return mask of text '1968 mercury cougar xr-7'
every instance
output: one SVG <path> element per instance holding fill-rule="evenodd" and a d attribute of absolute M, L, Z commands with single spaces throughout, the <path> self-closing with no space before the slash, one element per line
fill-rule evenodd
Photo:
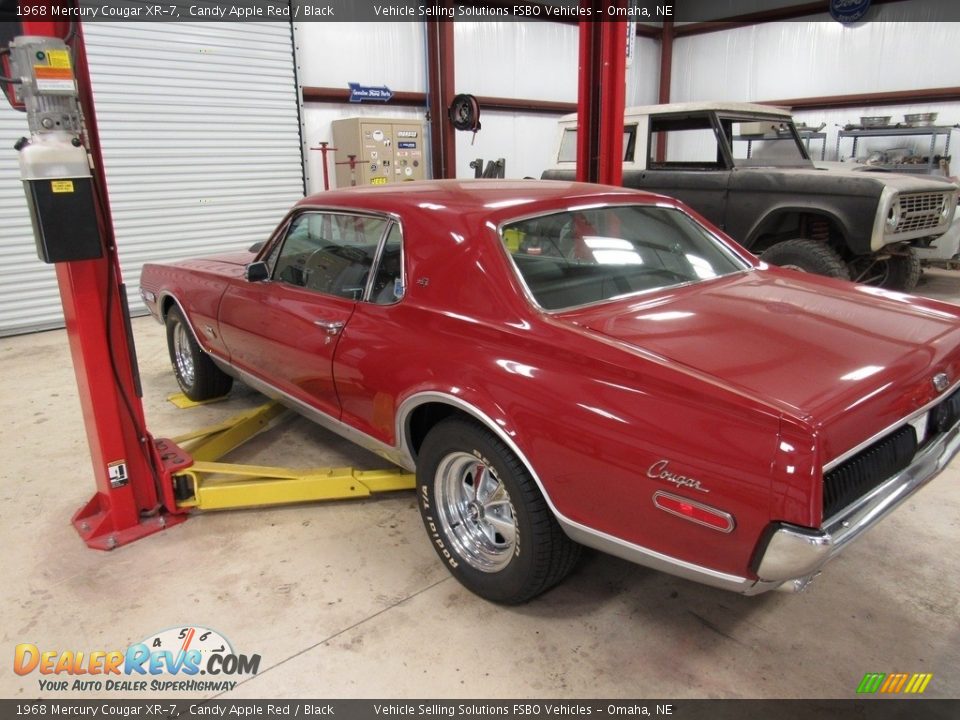
<path fill-rule="evenodd" d="M 141 292 L 151 311 L 165 324 L 174 371 L 183 390 L 195 400 L 225 394 L 234 377 L 417 475 L 417 499 L 430 542 L 449 571 L 470 590 L 493 601 L 517 604 L 560 582 L 574 566 L 583 545 L 706 584 L 752 595 L 782 586 L 800 590 L 840 550 L 943 470 L 960 445 L 960 307 L 765 265 L 679 201 L 623 188 L 565 182 L 448 180 L 325 192 L 300 201 L 260 250 L 144 267 Z"/>

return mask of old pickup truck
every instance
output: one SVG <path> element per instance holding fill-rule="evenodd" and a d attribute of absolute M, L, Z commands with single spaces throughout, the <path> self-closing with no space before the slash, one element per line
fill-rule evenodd
<path fill-rule="evenodd" d="M 920 264 L 915 248 L 924 248 L 949 228 L 957 202 L 957 186 L 941 178 L 890 173 L 869 173 L 815 167 L 788 111 L 770 105 L 732 103 L 684 103 L 627 108 L 625 115 L 623 185 L 665 194 L 682 200 L 758 256 L 773 264 L 898 290 L 911 290 L 919 280 Z M 542 174 L 544 179 L 574 179 L 576 159 L 576 114 L 560 118 L 556 165 Z"/>

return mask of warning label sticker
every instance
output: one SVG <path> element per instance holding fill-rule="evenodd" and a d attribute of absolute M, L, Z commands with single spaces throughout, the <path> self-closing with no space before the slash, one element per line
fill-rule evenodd
<path fill-rule="evenodd" d="M 72 68 L 69 50 L 48 50 L 46 54 L 50 68 L 64 68 L 68 69 Z"/>
<path fill-rule="evenodd" d="M 74 79 L 72 70 L 69 66 L 63 67 L 57 67 L 45 65 L 34 65 L 34 74 L 38 91 L 51 93 L 53 92 L 72 93 L 75 89 Z"/>
<path fill-rule="evenodd" d="M 107 467 L 109 480 L 112 488 L 118 488 L 128 484 L 129 480 L 125 460 L 120 460 L 108 464 Z"/>
<path fill-rule="evenodd" d="M 74 193 L 74 185 L 72 180 L 55 180 L 51 182 L 51 189 L 53 193 Z"/>

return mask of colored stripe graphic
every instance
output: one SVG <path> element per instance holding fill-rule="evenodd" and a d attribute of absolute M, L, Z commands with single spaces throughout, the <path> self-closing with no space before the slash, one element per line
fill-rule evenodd
<path fill-rule="evenodd" d="M 905 693 L 920 694 L 924 692 L 927 686 L 932 679 L 933 675 L 932 673 L 914 673 L 907 685 L 904 691 Z"/>
<path fill-rule="evenodd" d="M 910 676 L 906 673 L 891 673 L 880 688 L 880 693 L 899 693 Z"/>
<path fill-rule="evenodd" d="M 933 677 L 933 673 L 893 673 L 889 674 L 881 673 L 866 673 L 855 691 L 859 694 L 871 694 L 875 693 L 894 694 L 902 693 L 907 694 L 923 694 Z"/>
<path fill-rule="evenodd" d="M 857 689 L 856 693 L 876 693 L 886 676 L 884 673 L 866 673 L 860 683 Z"/>

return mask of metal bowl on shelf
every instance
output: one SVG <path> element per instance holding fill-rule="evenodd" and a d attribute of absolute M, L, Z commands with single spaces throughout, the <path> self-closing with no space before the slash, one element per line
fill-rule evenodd
<path fill-rule="evenodd" d="M 930 112 L 926 113 L 904 114 L 904 120 L 907 125 L 917 127 L 932 126 L 938 118 L 938 112 Z"/>
<path fill-rule="evenodd" d="M 871 128 L 884 127 L 890 124 L 891 116 L 861 116 L 860 120 L 863 128 Z"/>

